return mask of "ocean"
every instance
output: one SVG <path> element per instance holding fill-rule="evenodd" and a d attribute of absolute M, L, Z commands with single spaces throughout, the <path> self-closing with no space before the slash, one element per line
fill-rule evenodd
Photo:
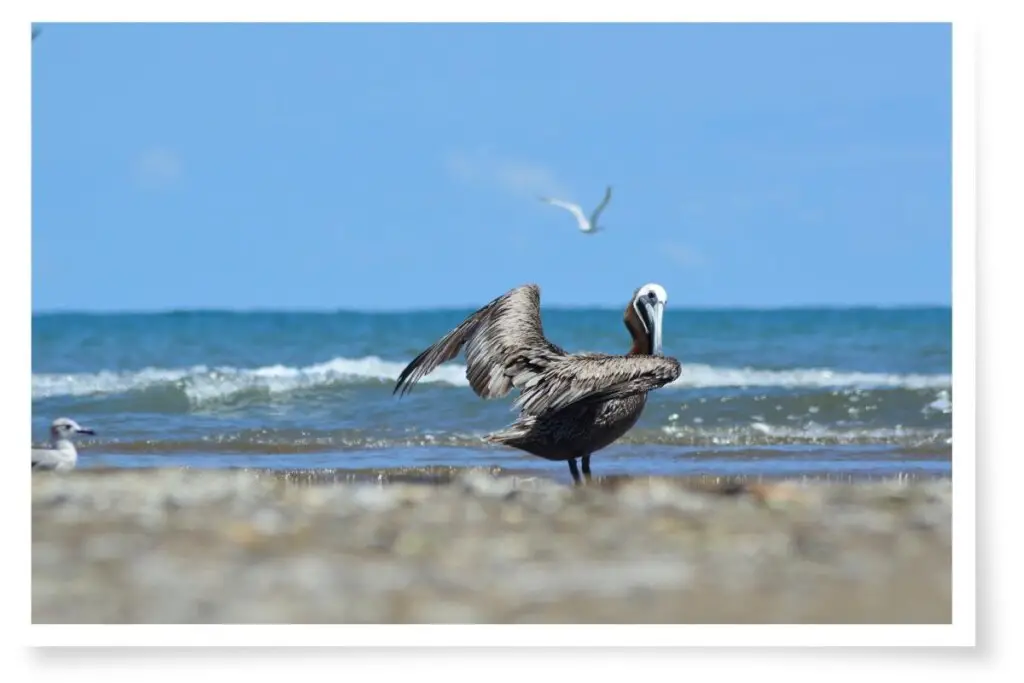
<path fill-rule="evenodd" d="M 392 394 L 395 378 L 408 361 L 472 313 L 469 309 L 387 313 L 186 311 L 148 314 L 35 314 L 32 326 L 33 442 L 44 442 L 51 420 L 64 415 L 96 430 L 96 436 L 79 440 L 79 467 L 255 468 L 367 472 L 442 467 L 488 467 L 569 481 L 567 465 L 483 442 L 481 436 L 512 422 L 511 399 L 483 401 L 468 387 L 461 358 L 440 367 L 401 400 Z M 949 476 L 952 463 L 951 309 L 940 307 L 880 309 L 666 310 L 664 352 L 681 360 L 683 371 L 678 382 L 651 393 L 643 417 L 629 434 L 593 457 L 594 474 L 824 477 Z M 542 312 L 546 336 L 566 349 L 624 353 L 631 344 L 619 309 L 546 309 Z"/>

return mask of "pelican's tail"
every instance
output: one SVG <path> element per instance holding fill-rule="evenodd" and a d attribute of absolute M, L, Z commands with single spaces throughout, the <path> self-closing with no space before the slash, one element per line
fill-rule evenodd
<path fill-rule="evenodd" d="M 518 446 L 526 437 L 530 436 L 536 421 L 535 416 L 520 416 L 517 420 L 503 429 L 489 434 L 484 437 L 484 440 L 488 442 L 512 446 Z"/>

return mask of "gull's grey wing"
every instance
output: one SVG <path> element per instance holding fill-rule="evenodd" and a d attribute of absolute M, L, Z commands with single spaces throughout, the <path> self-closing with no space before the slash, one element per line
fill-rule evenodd
<path fill-rule="evenodd" d="M 60 451 L 53 449 L 37 448 L 33 448 L 31 456 L 32 458 L 32 469 L 52 469 L 63 462 L 67 459 Z"/>
<path fill-rule="evenodd" d="M 565 355 L 565 351 L 547 340 L 543 333 L 539 310 L 540 291 L 538 285 L 528 284 L 511 290 L 478 310 L 457 327 L 416 357 L 400 374 L 393 392 L 407 393 L 414 384 L 444 362 L 454 359 L 464 347 L 467 364 L 467 378 L 475 393 L 484 398 L 504 397 L 513 387 L 521 389 L 555 360 Z"/>
<path fill-rule="evenodd" d="M 664 356 L 618 356 L 598 354 L 577 354 L 560 359 L 526 384 L 515 404 L 524 414 L 539 416 L 561 410 L 573 404 L 621 398 L 649 391 L 674 381 L 682 371 L 677 359 Z"/>

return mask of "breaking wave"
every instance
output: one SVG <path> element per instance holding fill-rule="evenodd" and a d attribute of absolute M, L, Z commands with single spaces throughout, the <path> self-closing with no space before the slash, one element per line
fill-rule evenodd
<path fill-rule="evenodd" d="M 103 396 L 145 391 L 166 390 L 182 392 L 192 405 L 224 400 L 245 393 L 275 395 L 298 391 L 354 385 L 390 384 L 397 378 L 406 363 L 368 356 L 361 358 L 339 358 L 305 367 L 273 366 L 246 368 L 197 366 L 177 369 L 147 368 L 135 371 L 64 374 L 34 374 L 32 378 L 32 400 L 60 397 Z M 782 370 L 718 367 L 700 364 L 686 364 L 682 376 L 671 386 L 700 388 L 721 387 L 854 388 L 948 389 L 952 385 L 949 374 L 901 374 L 850 372 L 819 368 L 799 368 Z M 438 368 L 420 382 L 460 386 L 467 385 L 464 365 L 450 364 Z"/>

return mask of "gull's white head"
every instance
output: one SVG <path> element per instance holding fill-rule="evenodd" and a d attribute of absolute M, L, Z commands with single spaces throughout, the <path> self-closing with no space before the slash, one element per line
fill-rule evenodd
<path fill-rule="evenodd" d="M 51 436 L 54 441 L 69 440 L 76 434 L 84 434 L 93 435 L 96 433 L 91 429 L 81 427 L 78 423 L 71 419 L 62 417 L 53 421 L 50 428 L 50 432 Z"/>
<path fill-rule="evenodd" d="M 667 293 L 663 286 L 656 283 L 650 283 L 642 286 L 635 293 L 632 304 L 639 320 L 649 338 L 652 355 L 662 355 L 662 322 L 664 310 L 667 303 Z"/>

